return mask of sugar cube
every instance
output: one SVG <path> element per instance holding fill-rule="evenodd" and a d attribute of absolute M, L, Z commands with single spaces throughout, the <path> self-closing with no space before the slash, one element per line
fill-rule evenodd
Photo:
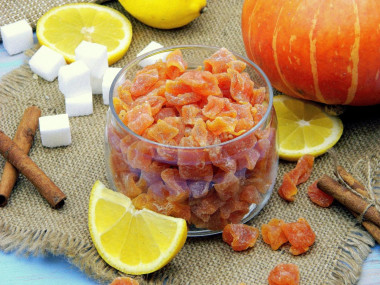
<path fill-rule="evenodd" d="M 58 76 L 58 72 L 60 68 L 66 64 L 64 57 L 59 53 L 48 47 L 43 45 L 38 50 L 31 58 L 29 61 L 30 69 L 36 74 L 48 81 L 52 81 Z"/>
<path fill-rule="evenodd" d="M 92 94 L 91 92 L 87 92 L 85 93 L 76 95 L 75 97 L 66 97 L 65 100 L 66 112 L 69 117 L 89 115 L 93 113 L 93 99 Z"/>
<path fill-rule="evenodd" d="M 139 64 L 139 66 L 144 67 L 155 63 L 160 59 L 163 61 L 165 61 L 168 54 L 168 52 L 164 52 L 166 53 L 162 53 L 155 55 L 153 55 L 140 61 Z M 162 45 L 154 41 L 151 41 L 139 54 L 138 52 L 137 57 L 144 54 L 149 52 L 163 47 Z"/>
<path fill-rule="evenodd" d="M 89 92 L 92 94 L 90 79 L 90 71 L 86 64 L 82 61 L 76 61 L 68 65 L 63 66 L 59 69 L 58 78 L 58 83 L 59 89 L 64 95 L 67 98 L 76 96 L 78 94 Z"/>
<path fill-rule="evenodd" d="M 39 126 L 42 144 L 43 146 L 50 147 L 66 146 L 71 144 L 71 135 L 70 128 L 69 119 L 67 114 L 60 114 L 58 115 L 44 116 L 39 118 Z"/>
<path fill-rule="evenodd" d="M 76 60 L 82 60 L 88 67 L 90 71 L 91 77 L 91 82 L 92 90 L 93 94 L 101 94 L 102 90 L 102 81 L 105 70 L 108 68 L 108 60 L 107 47 L 103 45 L 95 43 L 88 42 L 86 41 L 82 41 L 75 50 L 75 56 Z"/>
<path fill-rule="evenodd" d="M 33 47 L 33 32 L 31 27 L 26 20 L 21 20 L 16 22 L 15 22 L 1 27 L 1 35 L 3 42 L 4 47 L 9 55 L 17 54 Z"/>
<path fill-rule="evenodd" d="M 104 76 L 103 77 L 102 86 L 103 102 L 105 105 L 109 105 L 109 95 L 111 86 L 113 81 L 118 73 L 121 69 L 122 68 L 108 68 L 105 72 Z"/>

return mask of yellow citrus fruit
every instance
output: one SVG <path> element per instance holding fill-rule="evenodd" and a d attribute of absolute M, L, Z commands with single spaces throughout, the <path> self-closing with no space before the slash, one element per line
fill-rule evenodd
<path fill-rule="evenodd" d="M 189 23 L 200 16 L 207 4 L 206 0 L 178 0 L 174 1 L 170 0 L 119 0 L 120 3 L 128 13 L 140 21 L 149 26 L 161 29 L 171 29 L 181 27 Z"/>
<path fill-rule="evenodd" d="M 279 145 L 279 157 L 284 160 L 295 161 L 305 154 L 311 154 L 315 156 L 321 155 L 337 143 L 341 136 L 343 131 L 343 125 L 341 121 L 338 117 L 329 115 L 324 111 L 321 105 L 313 102 L 297 99 L 283 95 L 274 96 L 274 107 L 277 115 L 278 123 Z"/>
<path fill-rule="evenodd" d="M 124 195 L 106 188 L 100 181 L 96 181 L 93 187 L 90 195 L 89 210 L 89 228 L 91 237 L 96 248 L 100 255 L 108 264 L 124 273 L 137 275 L 150 273 L 159 269 L 165 265 L 178 253 L 185 243 L 187 235 L 187 225 L 184 219 L 176 218 L 167 216 L 145 209 L 139 210 L 135 209 L 130 199 Z"/>
<path fill-rule="evenodd" d="M 109 66 L 122 58 L 128 49 L 132 38 L 132 26 L 129 20 L 122 14 L 114 9 L 101 5 L 89 3 L 74 3 L 53 8 L 46 13 L 38 20 L 36 28 L 36 33 L 39 43 L 55 50 L 63 55 L 68 63 L 75 61 L 75 49 L 83 40 L 104 45 L 107 47 Z"/>

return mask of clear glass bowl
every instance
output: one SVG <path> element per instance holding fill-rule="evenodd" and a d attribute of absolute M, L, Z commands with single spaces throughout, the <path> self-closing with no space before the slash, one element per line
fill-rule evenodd
<path fill-rule="evenodd" d="M 203 61 L 217 51 L 218 47 L 187 45 L 158 49 L 136 58 L 122 69 L 113 81 L 110 92 L 110 107 L 108 111 L 105 132 L 105 147 L 107 175 L 112 188 L 129 196 L 137 208 L 144 207 L 169 215 L 185 218 L 189 225 L 188 236 L 203 236 L 219 233 L 227 223 L 244 223 L 258 214 L 270 198 L 276 178 L 278 165 L 277 140 L 277 122 L 274 109 L 272 105 L 273 97 L 272 87 L 263 71 L 247 58 L 234 53 L 236 58 L 246 63 L 246 71 L 257 88 L 265 87 L 264 105 L 266 110 L 262 118 L 252 129 L 233 139 L 219 144 L 202 147 L 185 147 L 166 145 L 149 140 L 135 133 L 122 122 L 114 109 L 113 98 L 118 96 L 118 89 L 127 79 L 132 80 L 140 68 L 139 63 L 150 58 L 155 58 L 179 48 L 188 64 L 188 69 L 195 69 L 203 64 Z M 176 199 L 172 199 L 170 193 L 176 193 Z M 170 194 L 165 196 L 163 192 Z"/>

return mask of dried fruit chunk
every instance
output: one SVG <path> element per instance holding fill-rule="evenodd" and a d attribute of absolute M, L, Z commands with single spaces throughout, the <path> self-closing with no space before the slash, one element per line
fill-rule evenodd
<path fill-rule="evenodd" d="M 194 104 L 190 104 L 183 106 L 181 110 L 181 114 L 183 122 L 184 123 L 190 125 L 194 125 L 197 119 L 202 119 L 204 120 L 205 118 L 202 113 L 202 110 L 198 105 Z"/>
<path fill-rule="evenodd" d="M 332 196 L 324 192 L 317 187 L 317 182 L 319 181 L 316 181 L 308 187 L 308 195 L 311 201 L 321 207 L 328 207 L 333 203 L 334 199 Z"/>
<path fill-rule="evenodd" d="M 158 113 L 154 117 L 157 122 L 159 119 L 163 119 L 167 117 L 175 117 L 177 116 L 177 112 L 176 112 L 175 108 L 171 107 L 167 107 L 160 109 Z"/>
<path fill-rule="evenodd" d="M 132 278 L 128 277 L 118 277 L 114 279 L 110 285 L 139 285 L 139 282 L 136 280 Z"/>
<path fill-rule="evenodd" d="M 136 141 L 129 146 L 127 152 L 127 157 L 128 163 L 131 167 L 141 169 L 149 169 L 149 165 L 150 165 L 152 160 L 153 152 L 152 148 L 146 143 L 142 141 Z"/>
<path fill-rule="evenodd" d="M 315 240 L 315 234 L 310 226 L 306 220 L 300 217 L 297 222 L 282 224 L 281 229 L 284 233 L 286 237 L 291 245 L 290 252 L 294 255 L 298 255 L 308 251 L 309 247 L 314 244 Z"/>
<path fill-rule="evenodd" d="M 191 212 L 199 218 L 206 222 L 209 220 L 211 215 L 217 212 L 220 207 L 225 203 L 224 201 L 220 200 L 215 191 L 210 191 L 206 196 L 201 199 L 193 199 L 188 202 L 190 202 Z"/>
<path fill-rule="evenodd" d="M 250 103 L 253 95 L 253 83 L 250 79 L 249 75 L 246 73 L 239 73 L 239 72 L 231 68 L 227 70 L 227 72 L 231 77 L 231 88 L 230 86 L 231 97 L 237 101 L 238 102 L 245 102 Z"/>
<path fill-rule="evenodd" d="M 273 269 L 271 271 L 268 277 L 268 281 L 269 285 L 297 285 L 299 284 L 300 276 L 298 266 L 294 264 L 279 264 Z"/>
<path fill-rule="evenodd" d="M 236 57 L 229 51 L 225 48 L 222 48 L 213 54 L 208 58 L 204 60 L 204 67 L 206 71 L 209 71 L 215 74 L 218 73 L 226 72 L 228 67 L 227 63 L 231 61 L 236 60 Z"/>
<path fill-rule="evenodd" d="M 166 62 L 167 69 L 166 72 L 167 76 L 171 79 L 174 79 L 184 73 L 187 68 L 188 64 L 187 63 L 184 59 L 181 50 L 177 49 L 167 55 Z"/>
<path fill-rule="evenodd" d="M 138 97 L 146 94 L 153 89 L 153 87 L 159 79 L 159 75 L 157 70 L 155 69 L 150 69 L 145 72 L 137 74 L 131 85 L 130 90 L 133 98 Z"/>
<path fill-rule="evenodd" d="M 173 201 L 181 201 L 179 202 L 186 200 L 189 196 L 189 189 L 185 180 L 181 179 L 178 169 L 168 168 L 161 172 L 161 177 L 164 182 L 167 186 L 169 191 L 169 195 L 168 200 Z"/>
<path fill-rule="evenodd" d="M 206 127 L 206 123 L 201 119 L 198 119 L 195 123 L 191 131 L 191 134 L 195 141 L 196 140 L 200 146 L 207 146 L 208 144 L 208 131 Z"/>
<path fill-rule="evenodd" d="M 190 197 L 196 199 L 201 198 L 207 195 L 210 189 L 209 188 L 210 182 L 206 181 L 198 180 L 200 181 L 188 181 L 188 185 L 190 192 Z"/>
<path fill-rule="evenodd" d="M 175 137 L 179 132 L 178 128 L 174 127 L 163 120 L 157 120 L 159 121 L 147 130 L 147 135 L 153 140 L 160 143 L 166 143 Z"/>
<path fill-rule="evenodd" d="M 234 134 L 235 127 L 237 123 L 237 120 L 233 118 L 227 117 L 217 117 L 212 121 L 209 120 L 206 122 L 208 130 L 212 132 L 213 134 L 217 136 L 224 132 Z"/>
<path fill-rule="evenodd" d="M 259 235 L 259 231 L 257 228 L 243 224 L 227 224 L 223 230 L 222 236 L 223 240 L 231 246 L 234 251 L 242 251 L 254 246 L 256 242 Z"/>
<path fill-rule="evenodd" d="M 221 90 L 218 85 L 218 82 L 215 76 L 211 73 L 207 71 L 195 70 L 191 70 L 186 72 L 176 79 L 180 82 L 182 82 L 187 86 L 191 87 L 192 91 L 200 95 L 204 96 L 208 96 L 212 95 L 217 96 L 222 96 Z"/>
<path fill-rule="evenodd" d="M 121 192 L 125 195 L 132 199 L 141 194 L 143 191 L 141 188 L 136 185 L 136 182 L 138 178 L 136 174 L 132 173 L 130 173 L 126 175 L 123 180 L 123 183 L 125 186 Z"/>
<path fill-rule="evenodd" d="M 213 180 L 215 181 L 214 187 L 219 197 L 223 200 L 227 200 L 237 195 L 240 189 L 240 182 L 238 178 L 236 177 L 234 173 L 230 172 L 227 173 L 223 172 L 218 172 L 220 173 L 216 174 Z"/>
<path fill-rule="evenodd" d="M 127 125 L 132 131 L 139 135 L 140 135 L 154 122 L 154 118 L 152 116 L 151 106 L 147 103 L 143 103 L 143 104 L 136 106 L 132 109 L 126 113 Z"/>
<path fill-rule="evenodd" d="M 183 93 L 184 94 L 173 95 L 167 92 L 165 94 L 166 101 L 167 99 L 168 106 L 181 106 L 193 103 L 200 101 L 202 97 L 199 95 L 193 92 Z"/>
<path fill-rule="evenodd" d="M 263 224 L 261 228 L 261 231 L 264 242 L 270 245 L 272 249 L 273 250 L 277 250 L 280 246 L 288 241 L 287 237 L 286 236 L 282 230 L 280 226 L 284 224 L 284 220 L 274 218 L 270 220 L 268 224 Z"/>
<path fill-rule="evenodd" d="M 152 94 L 147 94 L 149 95 L 142 96 L 137 98 L 134 102 L 130 104 L 130 107 L 133 108 L 146 102 L 147 103 L 151 106 L 151 110 L 152 116 L 154 116 L 161 110 L 162 106 L 166 103 L 166 99 L 164 97 Z"/>
<path fill-rule="evenodd" d="M 287 172 L 285 175 L 284 173 L 283 181 L 281 185 L 278 190 L 278 193 L 280 197 L 289 202 L 291 202 L 295 200 L 295 195 L 296 195 L 298 191 L 296 185 L 289 174 Z"/>
<path fill-rule="evenodd" d="M 298 191 L 296 186 L 307 181 L 308 178 L 310 177 L 313 166 L 314 160 L 314 156 L 307 154 L 299 159 L 295 168 L 289 172 L 284 175 L 282 183 L 278 190 L 280 197 L 289 202 L 295 201 L 295 196 Z"/>

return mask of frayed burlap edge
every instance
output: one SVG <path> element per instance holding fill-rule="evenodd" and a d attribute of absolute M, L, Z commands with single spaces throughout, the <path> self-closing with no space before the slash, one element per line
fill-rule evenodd
<path fill-rule="evenodd" d="M 8 225 L 4 221 L 0 221 L 0 249 L 6 252 L 16 252 L 16 254 L 33 255 L 44 255 L 48 253 L 55 255 L 63 255 L 67 257 L 68 261 L 92 278 L 97 280 L 105 284 L 111 281 L 115 278 L 123 275 L 122 273 L 107 265 L 100 257 L 95 247 L 91 244 L 80 241 L 69 235 L 62 233 L 52 233 L 45 230 L 29 231 Z M 355 284 L 358 280 L 360 276 L 362 265 L 375 243 L 374 239 L 364 230 L 360 229 L 359 226 L 355 226 L 348 232 L 343 245 L 336 256 L 333 269 L 327 278 L 327 284 Z M 28 65 L 25 64 L 15 70 L 3 76 L 0 82 L 0 105 L 10 104 L 11 99 L 17 100 L 18 94 L 29 80 L 33 80 L 33 75 Z M 143 284 L 179 284 L 179 280 L 174 279 L 160 271 L 150 275 L 138 276 L 133 277 Z"/>

